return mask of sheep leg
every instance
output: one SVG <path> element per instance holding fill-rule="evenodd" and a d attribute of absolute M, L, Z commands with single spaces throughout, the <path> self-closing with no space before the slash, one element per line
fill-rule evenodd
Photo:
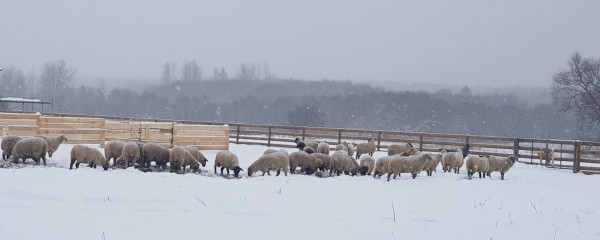
<path fill-rule="evenodd" d="M 279 176 L 281 171 L 281 170 L 278 169 L 277 172 L 276 176 Z M 229 171 L 229 170 L 228 169 L 228 171 Z M 229 173 L 228 172 L 228 174 L 229 174 Z"/>
<path fill-rule="evenodd" d="M 388 173 L 387 178 L 388 183 L 390 181 L 390 177 L 392 173 Z"/>
<path fill-rule="evenodd" d="M 412 173 L 412 178 L 415 179 L 417 175 L 416 173 Z"/>
<path fill-rule="evenodd" d="M 78 162 L 74 165 L 76 165 L 76 168 L 77 170 L 80 164 L 80 162 Z"/>
<path fill-rule="evenodd" d="M 264 176 L 266 172 L 264 172 L 263 171 L 262 176 Z M 270 174 L 269 173 L 269 175 L 270 175 Z"/>
<path fill-rule="evenodd" d="M 52 157 L 53 153 L 53 151 L 48 151 L 49 158 L 50 157 Z"/>
<path fill-rule="evenodd" d="M 501 172 L 501 180 L 504 180 L 504 173 Z"/>
<path fill-rule="evenodd" d="M 228 168 L 226 168 L 227 171 L 227 175 L 231 174 L 230 173 L 230 169 Z M 223 168 L 220 170 L 223 171 Z"/>
<path fill-rule="evenodd" d="M 481 179 L 482 178 L 481 173 L 482 172 L 478 172 L 479 178 Z"/>
<path fill-rule="evenodd" d="M 70 169 L 71 170 L 75 161 L 75 159 L 71 159 L 70 166 L 69 170 Z"/>
<path fill-rule="evenodd" d="M 470 171 L 467 172 L 468 178 L 470 181 L 472 178 L 472 172 Z"/>

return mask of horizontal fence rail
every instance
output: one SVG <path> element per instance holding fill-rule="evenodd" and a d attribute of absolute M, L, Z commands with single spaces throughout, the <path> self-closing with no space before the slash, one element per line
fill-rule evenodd
<path fill-rule="evenodd" d="M 196 121 L 182 121 L 163 119 L 139 118 L 127 118 L 104 116 L 90 116 L 70 114 L 49 114 L 56 117 L 81 117 L 102 118 L 107 120 L 106 124 L 107 128 L 115 130 L 106 133 L 106 138 L 113 138 L 123 140 L 140 139 L 149 141 L 166 142 L 170 139 L 172 144 L 177 143 L 193 144 L 200 140 L 188 141 L 189 135 L 199 134 L 205 136 L 203 140 L 216 146 L 229 143 L 275 147 L 292 148 L 296 146 L 293 139 L 298 138 L 304 140 L 321 141 L 329 143 L 332 149 L 338 144 L 345 142 L 351 142 L 355 144 L 366 143 L 369 138 L 375 139 L 377 151 L 386 151 L 389 145 L 410 143 L 421 151 L 432 152 L 439 152 L 443 147 L 457 149 L 469 142 L 471 155 L 516 156 L 522 163 L 542 165 L 547 167 L 571 169 L 575 172 L 594 173 L 600 173 L 600 142 L 589 142 L 573 140 L 528 139 L 504 137 L 469 135 L 390 131 L 332 128 L 289 126 Z M 215 125 L 226 126 L 228 131 L 217 136 L 212 136 L 210 127 Z M 186 129 L 188 125 L 203 125 L 207 128 L 192 130 Z M 111 122 L 131 122 L 142 126 L 122 125 L 118 126 Z M 34 125 L 25 125 L 19 131 L 35 131 Z M 0 127 L 4 123 L 5 119 L 0 119 Z M 215 149 L 219 147 L 207 147 L 206 150 Z M 24 115 L 22 119 L 30 119 Z"/>

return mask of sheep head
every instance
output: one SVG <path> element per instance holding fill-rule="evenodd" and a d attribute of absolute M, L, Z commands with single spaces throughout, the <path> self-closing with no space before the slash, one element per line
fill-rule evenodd
<path fill-rule="evenodd" d="M 236 178 L 237 178 L 239 174 L 240 171 L 243 171 L 243 169 L 238 166 L 237 166 L 233 169 L 234 175 Z"/>
<path fill-rule="evenodd" d="M 300 143 L 300 139 L 299 138 L 295 138 L 294 143 L 298 143 L 296 144 Z"/>
<path fill-rule="evenodd" d="M 508 159 L 514 164 L 516 161 L 518 159 L 514 156 L 509 156 Z"/>
<path fill-rule="evenodd" d="M 252 176 L 253 172 L 253 171 L 252 167 L 248 167 L 247 174 L 248 176 Z"/>
<path fill-rule="evenodd" d="M 306 146 L 304 142 L 300 142 L 298 143 L 297 144 L 297 148 L 301 150 L 303 150 Z"/>
<path fill-rule="evenodd" d="M 68 140 L 66 136 L 62 135 L 61 134 L 58 138 L 58 140 L 62 143 L 63 142 L 67 142 Z"/>
<path fill-rule="evenodd" d="M 199 163 L 197 162 L 192 162 L 194 163 L 190 164 L 190 169 L 194 172 L 198 172 L 199 170 Z"/>

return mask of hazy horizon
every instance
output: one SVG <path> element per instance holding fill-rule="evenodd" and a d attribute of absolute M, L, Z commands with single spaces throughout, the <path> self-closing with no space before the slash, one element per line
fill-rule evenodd
<path fill-rule="evenodd" d="M 600 6 L 600 1 L 508 1 L 496 2 L 466 1 L 407 2 L 395 1 L 309 1 L 295 2 L 268 0 L 256 1 L 199 1 L 185 0 L 172 2 L 154 1 L 115 1 L 85 2 L 64 0 L 50 1 L 33 0 L 4 2 L 0 19 L 4 23 L 0 40 L 0 67 L 15 66 L 26 73 L 33 71 L 38 74 L 44 62 L 63 59 L 77 72 L 77 78 L 136 79 L 158 79 L 166 62 L 177 62 L 179 67 L 183 61 L 195 59 L 202 68 L 204 77 L 211 77 L 214 67 L 224 67 L 232 78 L 241 63 L 266 63 L 277 77 L 310 80 L 327 79 L 360 82 L 439 84 L 498 87 L 503 86 L 549 86 L 553 74 L 563 69 L 571 53 L 578 51 L 585 57 L 600 56 L 600 31 L 595 31 L 600 18 L 596 11 Z"/>

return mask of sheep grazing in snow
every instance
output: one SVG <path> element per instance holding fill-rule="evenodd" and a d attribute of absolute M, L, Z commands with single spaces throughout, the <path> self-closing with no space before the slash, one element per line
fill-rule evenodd
<path fill-rule="evenodd" d="M 275 152 L 264 155 L 260 157 L 249 166 L 247 172 L 248 176 L 252 176 L 253 173 L 257 171 L 261 171 L 263 176 L 266 174 L 270 175 L 269 171 L 273 170 L 277 172 L 276 176 L 278 176 L 283 168 L 285 176 L 287 176 L 287 171 L 288 167 L 289 163 L 289 157 L 285 154 L 281 152 Z M 287 163 L 288 165 L 284 165 Z"/>
<path fill-rule="evenodd" d="M 178 172 L 185 173 L 185 168 L 190 165 L 190 169 L 195 172 L 199 170 L 200 163 L 193 156 L 190 152 L 184 148 L 180 146 L 176 146 L 171 149 L 170 154 L 169 161 L 171 172 Z"/>
<path fill-rule="evenodd" d="M 483 178 L 485 178 L 485 176 L 489 168 L 489 164 L 488 157 L 482 156 L 468 156 L 466 159 L 466 170 L 468 175 L 468 179 L 471 180 L 474 173 L 476 172 L 479 174 L 479 178 L 481 178 L 483 172 Z"/>
<path fill-rule="evenodd" d="M 324 154 L 329 155 L 330 149 L 330 147 L 328 143 L 324 142 L 320 142 L 317 147 L 316 152 Z"/>
<path fill-rule="evenodd" d="M 431 161 L 431 155 L 423 153 L 420 154 L 408 156 L 394 155 L 389 162 L 389 166 L 387 178 L 387 181 L 389 181 L 392 174 L 394 175 L 394 179 L 402 173 L 411 173 L 414 180 L 418 173 L 422 171 L 424 166 L 425 166 L 426 162 Z"/>
<path fill-rule="evenodd" d="M 336 151 L 335 153 L 331 155 L 330 170 L 330 174 L 333 174 L 335 172 L 338 176 L 343 172 L 347 175 L 352 175 L 352 176 L 356 175 L 357 169 L 358 171 L 359 166 L 355 159 L 351 156 L 347 155 L 345 151 Z"/>
<path fill-rule="evenodd" d="M 408 153 L 413 149 L 414 149 L 412 144 L 411 143 L 407 143 L 402 145 L 398 144 L 395 144 L 388 146 L 387 151 L 388 151 L 388 155 L 390 156 L 403 153 L 404 152 Z M 412 153 L 411 155 L 413 155 Z"/>
<path fill-rule="evenodd" d="M 301 150 L 305 147 L 303 146 L 308 146 L 314 149 L 317 149 L 318 147 L 318 142 L 312 141 L 301 140 L 298 138 L 297 137 L 294 141 L 294 143 L 296 143 L 298 148 Z M 299 143 L 302 143 L 303 145 L 301 149 Z"/>
<path fill-rule="evenodd" d="M 229 151 L 222 151 L 218 152 L 215 159 L 214 168 L 214 173 L 217 174 L 217 167 L 221 167 L 221 175 L 223 175 L 224 168 L 225 169 L 227 169 L 227 175 L 231 174 L 230 173 L 230 169 L 234 171 L 234 176 L 237 178 L 240 171 L 244 171 L 240 168 L 238 158 L 236 155 Z"/>
<path fill-rule="evenodd" d="M 387 155 L 389 156 L 384 156 L 379 158 L 376 162 L 374 172 L 374 178 L 376 178 L 381 176 L 384 174 L 389 172 L 389 163 L 393 158 L 393 156 L 391 156 Z"/>
<path fill-rule="evenodd" d="M 432 172 L 436 171 L 437 166 L 440 162 L 442 158 L 442 154 L 430 154 L 432 158 L 431 161 L 427 161 L 424 166 L 423 169 L 424 172 L 425 170 L 428 176 L 432 176 Z"/>
<path fill-rule="evenodd" d="M 6 136 L 2 139 L 1 146 L 2 151 L 3 149 L 2 157 L 5 161 L 6 160 L 10 157 L 15 144 L 20 140 L 24 138 L 23 137 L 15 136 Z"/>
<path fill-rule="evenodd" d="M 360 173 L 363 175 L 371 175 L 375 167 L 375 159 L 371 156 L 367 155 L 360 157 Z"/>
<path fill-rule="evenodd" d="M 51 157 L 52 157 L 53 154 L 63 142 L 67 142 L 68 140 L 64 135 L 60 135 L 60 136 L 53 137 L 43 136 L 35 136 L 43 139 L 47 142 L 48 146 L 48 156 Z"/>
<path fill-rule="evenodd" d="M 48 146 L 47 142 L 41 138 L 32 137 L 30 138 L 24 138 L 20 140 L 15 144 L 11 153 L 13 157 L 15 163 L 18 163 L 18 159 L 23 159 L 24 164 L 27 158 L 31 158 L 39 165 L 41 158 L 44 162 L 44 165 L 46 165 L 46 156 L 45 158 L 47 152 Z"/>
<path fill-rule="evenodd" d="M 132 167 L 138 162 L 141 157 L 139 147 L 137 143 L 133 142 L 129 142 L 124 145 L 121 154 L 117 159 L 116 161 L 116 165 L 122 166 L 126 168 L 131 167 Z"/>
<path fill-rule="evenodd" d="M 208 161 L 205 157 L 196 147 L 190 146 L 184 146 L 183 148 L 189 151 L 195 159 L 197 159 L 200 164 L 204 167 L 206 166 L 206 162 L 208 162 Z"/>
<path fill-rule="evenodd" d="M 315 154 L 310 154 L 320 160 L 318 163 L 318 169 L 322 171 L 325 171 L 326 169 L 330 169 L 331 157 L 329 155 L 321 153 L 313 153 Z"/>
<path fill-rule="evenodd" d="M 459 149 L 455 152 L 446 152 L 446 153 L 442 155 L 442 160 L 444 172 L 454 170 L 454 171 L 457 175 L 459 172 L 460 166 L 461 168 L 464 162 L 464 158 L 463 153 L 461 149 Z"/>
<path fill-rule="evenodd" d="M 123 147 L 124 147 L 126 143 L 125 142 L 117 141 L 111 141 L 107 142 L 104 149 L 105 155 L 105 156 L 110 163 L 111 158 L 112 160 L 113 158 L 113 166 L 118 164 L 117 163 L 117 159 L 122 153 Z"/>
<path fill-rule="evenodd" d="M 167 148 L 155 143 L 148 143 L 143 145 L 142 151 L 141 155 L 145 156 L 140 160 L 140 164 L 144 167 L 150 167 L 153 160 L 156 165 L 162 169 L 165 169 L 169 161 L 170 155 L 170 149 Z"/>
<path fill-rule="evenodd" d="M 500 172 L 501 174 L 501 180 L 504 180 L 504 174 L 513 166 L 517 159 L 515 156 L 503 157 L 494 156 L 490 156 L 488 157 L 489 167 L 487 173 L 488 177 L 492 178 L 491 177 L 490 173 L 496 171 Z"/>
<path fill-rule="evenodd" d="M 375 139 L 371 138 L 369 138 L 368 143 L 361 143 L 356 146 L 356 159 L 360 159 L 360 156 L 365 153 L 369 155 L 369 156 L 373 156 L 373 154 L 375 151 L 376 150 Z"/>
<path fill-rule="evenodd" d="M 290 169 L 290 173 L 295 174 L 296 168 L 300 167 L 301 171 L 305 171 L 307 175 L 308 174 L 311 174 L 318 169 L 318 161 L 316 157 L 311 154 L 307 153 L 303 151 L 298 151 L 290 154 L 289 158 L 290 166 L 289 171 Z"/>
<path fill-rule="evenodd" d="M 347 152 L 349 152 L 349 151 L 345 144 L 340 144 L 336 145 L 335 151 L 343 150 Z"/>
<path fill-rule="evenodd" d="M 77 169 L 81 163 L 89 164 L 89 166 L 95 168 L 99 165 L 103 167 L 104 170 L 108 170 L 109 165 L 108 161 L 102 154 L 98 149 L 82 145 L 75 145 L 71 150 L 71 156 L 70 169 L 72 169 L 74 163 Z"/>

